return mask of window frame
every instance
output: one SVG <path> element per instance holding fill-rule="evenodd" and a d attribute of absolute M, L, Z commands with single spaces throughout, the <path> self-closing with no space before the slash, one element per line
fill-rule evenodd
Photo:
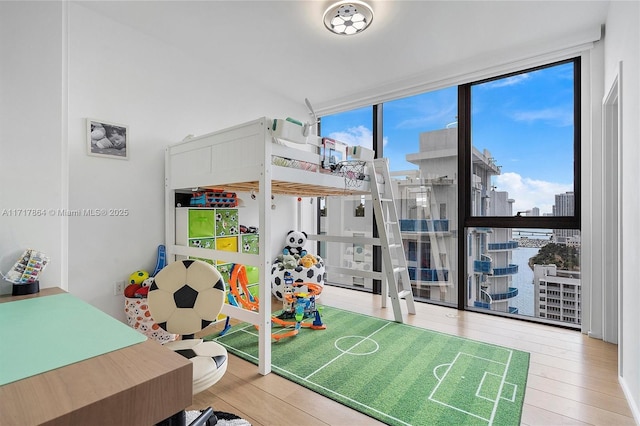
<path fill-rule="evenodd" d="M 458 128 L 458 174 L 461 178 L 458 183 L 463 187 L 459 191 L 459 223 L 463 224 L 465 228 L 476 227 L 521 228 L 574 229 L 581 229 L 581 143 L 581 60 L 580 55 L 572 58 L 534 67 L 464 84 L 458 85 L 458 111 L 459 115 Z M 574 108 L 574 132 L 573 149 L 574 165 L 573 169 L 574 199 L 575 203 L 573 216 L 472 216 L 471 211 L 471 201 L 472 160 L 471 131 L 472 127 L 471 118 L 471 90 L 473 86 L 522 74 L 560 65 L 573 62 Z"/>
<path fill-rule="evenodd" d="M 575 57 L 504 74 L 476 81 L 458 85 L 458 174 L 460 178 L 458 184 L 458 222 L 460 226 L 460 231 L 458 236 L 459 254 L 466 254 L 467 247 L 466 230 L 475 227 L 500 228 L 576 229 L 581 229 L 581 131 L 582 127 L 581 112 L 581 55 Z M 471 127 L 471 88 L 475 85 L 497 80 L 570 62 L 574 63 L 574 168 L 573 172 L 574 190 L 574 216 L 475 216 L 471 214 L 472 149 Z M 466 304 L 468 293 L 466 279 L 467 273 L 460 273 L 458 285 L 458 310 L 471 310 Z M 466 257 L 458 256 L 458 271 L 466 271 Z"/>

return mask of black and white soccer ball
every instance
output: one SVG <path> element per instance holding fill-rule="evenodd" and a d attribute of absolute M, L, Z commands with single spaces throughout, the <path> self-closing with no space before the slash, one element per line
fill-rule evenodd
<path fill-rule="evenodd" d="M 171 333 L 185 335 L 193 334 L 201 330 L 216 320 L 223 306 L 225 298 L 225 284 L 220 272 L 210 264 L 199 260 L 181 260 L 169 264 L 157 274 L 148 294 L 148 302 L 151 314 L 158 325 L 165 330 Z"/>
<path fill-rule="evenodd" d="M 306 282 L 316 284 L 324 288 L 325 278 L 325 265 L 323 259 L 319 256 L 315 256 L 317 262 L 308 268 L 301 265 L 296 265 L 294 269 L 287 269 L 282 267 L 282 263 L 278 258 L 274 260 L 271 270 L 271 281 L 272 293 L 278 300 L 282 301 L 285 288 L 284 276 L 286 272 L 290 273 L 292 278 L 295 283 L 304 283 Z"/>

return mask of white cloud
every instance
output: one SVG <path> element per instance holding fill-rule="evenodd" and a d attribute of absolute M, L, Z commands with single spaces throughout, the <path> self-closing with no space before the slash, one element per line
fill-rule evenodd
<path fill-rule="evenodd" d="M 481 87 L 490 89 L 493 88 L 506 87 L 516 85 L 529 79 L 530 75 L 528 73 L 524 73 L 497 80 L 483 84 Z"/>
<path fill-rule="evenodd" d="M 343 131 L 330 133 L 328 137 L 344 143 L 350 146 L 358 146 L 373 147 L 373 132 L 365 126 L 360 125 L 358 126 L 349 128 Z M 387 140 L 386 136 L 383 140 L 383 144 L 386 146 Z"/>
<path fill-rule="evenodd" d="M 573 125 L 573 110 L 569 108 L 545 108 L 545 109 L 525 111 L 517 111 L 512 114 L 512 118 L 517 121 L 522 121 L 530 123 L 537 121 L 543 121 L 563 127 Z"/>
<path fill-rule="evenodd" d="M 442 128 L 451 123 L 456 121 L 457 117 L 457 99 L 452 103 L 435 102 L 421 103 L 414 108 L 418 111 L 417 116 L 400 121 L 394 127 L 398 129 L 421 129 L 433 127 Z"/>
<path fill-rule="evenodd" d="M 555 201 L 555 195 L 564 193 L 569 191 L 573 191 L 573 185 L 550 182 L 523 177 L 516 173 L 508 172 L 494 177 L 494 183 L 496 191 L 504 191 L 508 192 L 509 198 L 514 199 L 513 212 L 530 210 L 534 207 L 539 207 L 541 215 L 548 213 L 552 213 L 552 207 Z"/>

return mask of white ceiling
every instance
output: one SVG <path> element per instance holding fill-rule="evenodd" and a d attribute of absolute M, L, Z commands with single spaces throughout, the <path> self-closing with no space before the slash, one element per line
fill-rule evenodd
<path fill-rule="evenodd" d="M 314 104 L 322 104 L 352 93 L 359 93 L 431 72 L 494 54 L 597 29 L 605 22 L 609 1 L 516 1 L 512 0 L 494 1 L 369 1 L 375 13 L 372 26 L 363 33 L 352 36 L 338 36 L 327 32 L 322 22 L 323 12 L 333 1 L 308 0 L 288 1 L 219 1 L 181 1 L 88 1 L 81 4 L 95 11 L 210 62 L 212 66 L 244 77 L 278 93 L 286 93 L 292 100 L 301 101 L 307 96 Z"/>

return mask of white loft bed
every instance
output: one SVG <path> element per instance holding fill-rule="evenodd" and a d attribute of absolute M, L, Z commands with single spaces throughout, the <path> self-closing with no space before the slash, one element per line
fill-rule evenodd
<path fill-rule="evenodd" d="M 267 375 L 271 370 L 271 263 L 278 253 L 273 253 L 271 249 L 271 195 L 276 194 L 308 197 L 365 194 L 370 193 L 369 180 L 365 178 L 357 188 L 345 189 L 345 177 L 320 171 L 322 158 L 319 152 L 310 152 L 287 145 L 276 143 L 272 132 L 273 120 L 263 117 L 257 120 L 186 140 L 166 148 L 165 168 L 166 244 L 168 261 L 174 261 L 176 255 L 200 257 L 258 266 L 260 271 L 260 312 L 253 312 L 225 304 L 223 314 L 259 326 L 259 372 Z M 208 188 L 222 188 L 226 191 L 243 192 L 254 192 L 259 205 L 259 255 L 247 254 L 176 245 L 175 228 L 175 193 L 190 192 L 197 188 L 201 190 Z M 316 172 L 271 164 L 274 157 L 290 159 L 318 165 Z M 308 149 L 309 145 L 299 145 Z"/>

